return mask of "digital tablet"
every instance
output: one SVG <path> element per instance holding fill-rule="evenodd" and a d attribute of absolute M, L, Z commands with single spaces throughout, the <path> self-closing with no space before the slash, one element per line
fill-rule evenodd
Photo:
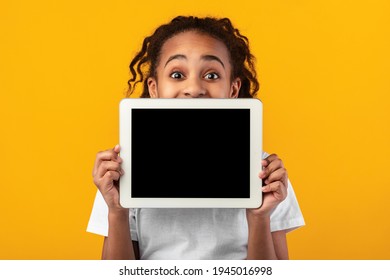
<path fill-rule="evenodd" d="M 172 99 L 126 98 L 120 102 L 120 155 L 123 160 L 122 167 L 125 172 L 120 179 L 120 204 L 127 208 L 258 208 L 262 202 L 262 181 L 258 175 L 261 170 L 262 148 L 262 104 L 260 100 L 249 98 L 227 99 Z"/>

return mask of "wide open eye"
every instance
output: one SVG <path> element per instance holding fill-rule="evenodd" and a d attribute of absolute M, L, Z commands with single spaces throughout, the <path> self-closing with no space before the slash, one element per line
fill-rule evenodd
<path fill-rule="evenodd" d="M 170 76 L 171 78 L 176 79 L 180 79 L 184 78 L 184 76 L 181 72 L 177 71 L 176 71 L 170 74 Z"/>
<path fill-rule="evenodd" d="M 211 73 L 207 73 L 204 77 L 206 79 L 211 80 L 215 80 L 219 78 L 219 75 L 218 74 L 214 72 L 209 72 Z"/>

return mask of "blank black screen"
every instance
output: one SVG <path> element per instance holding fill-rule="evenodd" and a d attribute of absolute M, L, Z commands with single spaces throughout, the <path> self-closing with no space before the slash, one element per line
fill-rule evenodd
<path fill-rule="evenodd" d="M 137 198 L 250 198 L 250 109 L 168 109 L 132 109 L 132 129 L 131 133 L 132 149 L 131 154 L 132 160 L 131 171 L 131 196 Z"/>

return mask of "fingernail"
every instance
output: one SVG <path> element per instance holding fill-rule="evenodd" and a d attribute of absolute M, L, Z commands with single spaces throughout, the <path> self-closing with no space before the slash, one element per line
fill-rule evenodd
<path fill-rule="evenodd" d="M 121 169 L 120 172 L 121 175 L 125 175 L 123 174 L 125 173 L 123 169 Z"/>

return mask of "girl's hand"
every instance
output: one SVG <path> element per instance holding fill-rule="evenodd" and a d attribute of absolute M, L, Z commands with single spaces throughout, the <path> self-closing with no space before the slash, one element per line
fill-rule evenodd
<path fill-rule="evenodd" d="M 121 167 L 122 160 L 118 154 L 121 146 L 117 145 L 112 149 L 100 152 L 97 154 L 93 170 L 93 176 L 95 185 L 97 186 L 105 200 L 110 210 L 120 210 L 124 209 L 119 203 L 119 177 L 125 173 Z"/>
<path fill-rule="evenodd" d="M 284 167 L 282 160 L 275 154 L 272 154 L 262 161 L 263 170 L 259 173 L 259 177 L 263 180 L 263 185 L 262 189 L 263 193 L 263 202 L 260 208 L 254 209 L 247 209 L 247 214 L 258 216 L 270 216 L 271 211 L 281 202 L 287 197 L 287 192 L 288 182 L 287 171 Z"/>

